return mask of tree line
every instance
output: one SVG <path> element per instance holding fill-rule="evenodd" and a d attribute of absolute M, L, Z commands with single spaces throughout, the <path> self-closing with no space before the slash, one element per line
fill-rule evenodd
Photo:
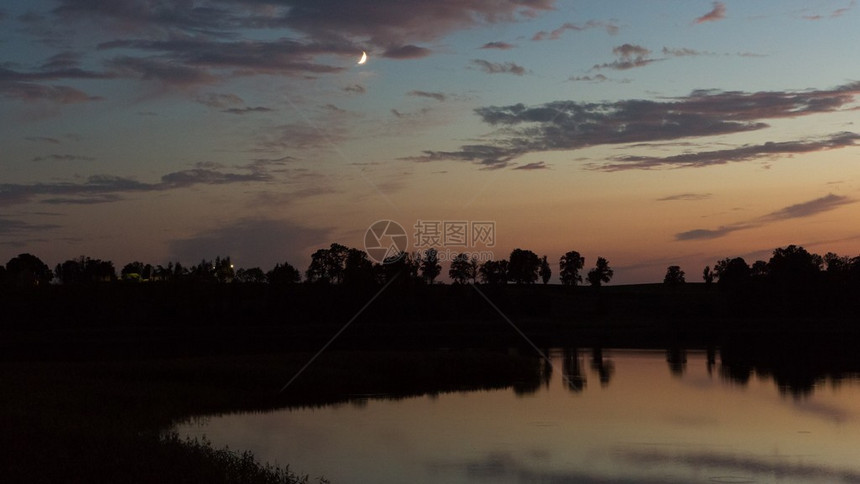
<path fill-rule="evenodd" d="M 0 283 L 25 286 L 45 285 L 54 282 L 62 284 L 125 282 L 193 282 L 294 284 L 299 282 L 350 285 L 387 283 L 396 277 L 403 283 L 435 283 L 442 270 L 437 250 L 432 248 L 421 252 L 399 253 L 380 263 L 372 261 L 365 251 L 334 243 L 330 247 L 314 251 L 307 269 L 302 272 L 288 262 L 278 263 L 267 272 L 258 267 L 235 268 L 229 256 L 205 260 L 195 265 L 185 266 L 178 262 L 155 266 L 137 261 L 126 264 L 118 274 L 113 262 L 83 256 L 60 263 L 52 270 L 36 256 L 24 253 L 10 259 L 0 270 Z M 702 279 L 706 285 L 716 284 L 724 290 L 766 285 L 784 289 L 806 289 L 824 284 L 860 284 L 860 256 L 850 257 L 828 252 L 823 256 L 809 252 L 801 246 L 790 245 L 774 250 L 769 261 L 758 260 L 750 264 L 741 257 L 727 257 L 703 268 Z M 554 273 L 546 255 L 541 257 L 531 250 L 517 248 L 512 251 L 507 259 L 481 261 L 464 253 L 458 254 L 451 262 L 448 275 L 454 284 L 478 283 L 491 285 L 548 283 Z M 585 282 L 598 287 L 612 280 L 614 272 L 606 258 L 598 257 L 593 268 L 585 272 L 585 259 L 578 251 L 569 251 L 560 257 L 557 265 L 561 284 L 575 287 Z M 686 273 L 676 264 L 667 268 L 663 284 L 678 285 L 686 282 Z"/>
<path fill-rule="evenodd" d="M 265 273 L 260 267 L 235 268 L 230 257 L 217 257 L 213 260 L 204 259 L 196 265 L 184 266 L 178 262 L 155 266 L 137 261 L 126 264 L 118 273 L 113 262 L 82 256 L 57 264 L 53 270 L 39 258 L 29 253 L 24 253 L 10 259 L 5 266 L 0 266 L 0 283 L 24 286 L 34 286 L 52 283 L 69 284 L 124 282 L 130 283 L 145 282 L 267 283 L 272 284 L 316 283 L 353 285 L 364 284 L 385 284 L 397 277 L 403 283 L 435 283 L 442 270 L 437 250 L 432 248 L 421 252 L 400 252 L 380 263 L 372 261 L 365 251 L 334 243 L 330 247 L 314 251 L 308 268 L 303 273 L 288 262 L 279 263 Z M 508 259 L 480 261 L 475 257 L 461 252 L 451 262 L 448 275 L 454 284 L 480 283 L 485 284 L 547 284 L 554 273 L 546 255 L 539 257 L 534 251 L 517 248 L 512 251 Z M 569 251 L 560 258 L 558 264 L 561 284 L 575 286 L 582 283 L 585 259 L 577 251 Z M 585 280 L 594 287 L 610 282 L 614 272 L 605 258 L 599 256 L 594 267 L 585 274 Z"/>

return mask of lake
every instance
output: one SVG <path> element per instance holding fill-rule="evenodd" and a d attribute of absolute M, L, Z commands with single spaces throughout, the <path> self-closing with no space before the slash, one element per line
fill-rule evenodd
<path fill-rule="evenodd" d="M 180 435 L 205 436 L 217 447 L 252 451 L 259 460 L 290 467 L 292 471 L 341 483 L 575 482 L 580 483 L 616 482 L 655 483 L 679 482 L 756 483 L 860 482 L 860 381 L 855 373 L 807 379 L 802 387 L 791 386 L 775 372 L 723 363 L 719 352 L 675 350 L 584 350 L 548 351 L 552 369 L 538 389 L 503 389 L 447 393 L 404 398 L 360 396 L 341 404 L 199 418 L 176 428 Z"/>

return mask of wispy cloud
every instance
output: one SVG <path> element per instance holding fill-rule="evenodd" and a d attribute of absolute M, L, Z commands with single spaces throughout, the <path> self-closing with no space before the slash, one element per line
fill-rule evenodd
<path fill-rule="evenodd" d="M 257 113 L 270 112 L 274 111 L 273 109 L 260 106 L 255 107 L 231 108 L 222 110 L 221 112 L 232 114 L 243 115 L 253 113 Z"/>
<path fill-rule="evenodd" d="M 768 142 L 756 145 L 747 145 L 735 148 L 721 150 L 679 154 L 665 157 L 641 156 L 621 156 L 611 158 L 612 162 L 592 167 L 604 171 L 616 171 L 636 169 L 651 169 L 667 167 L 673 168 L 692 167 L 701 167 L 759 159 L 765 157 L 772 157 L 780 155 L 789 155 L 837 149 L 855 146 L 860 138 L 860 134 L 848 132 L 834 134 L 824 139 L 781 142 Z"/>
<path fill-rule="evenodd" d="M 788 206 L 752 220 L 727 225 L 712 229 L 696 229 L 675 234 L 675 240 L 681 241 L 711 239 L 722 237 L 733 232 L 761 227 L 769 223 L 792 219 L 809 217 L 838 208 L 844 205 L 855 203 L 857 201 L 844 196 L 830 194 L 820 198 Z"/>
<path fill-rule="evenodd" d="M 792 118 L 841 110 L 852 104 L 856 95 L 860 93 L 860 81 L 827 90 L 744 92 L 734 91 L 698 90 L 685 97 L 656 100 L 622 100 L 611 102 L 583 103 L 572 101 L 556 101 L 534 106 L 519 104 L 476 108 L 475 113 L 488 125 L 500 128 L 493 142 L 463 146 L 459 151 L 424 151 L 422 156 L 406 158 L 418 161 L 451 160 L 472 161 L 484 166 L 497 166 L 526 153 L 571 150 L 598 145 L 655 142 L 740 133 L 764 129 L 769 126 L 764 121 L 769 119 Z M 803 153 L 854 146 L 857 138 L 855 133 L 840 133 L 823 139 L 779 142 L 707 152 L 678 155 L 674 157 L 619 157 L 610 163 L 592 168 L 609 171 L 636 168 L 699 166 L 730 161 L 740 161 L 778 154 Z"/>
<path fill-rule="evenodd" d="M 473 59 L 470 63 L 484 72 L 491 74 L 507 73 L 521 76 L 526 73 L 526 68 L 512 62 L 498 63 L 493 63 L 486 60 L 478 59 Z"/>
<path fill-rule="evenodd" d="M 488 42 L 481 46 L 480 49 L 488 49 L 509 50 L 517 47 L 513 44 L 505 42 L 499 41 L 494 41 L 492 42 Z"/>
<path fill-rule="evenodd" d="M 50 154 L 52 155 L 38 156 L 31 159 L 32 162 L 55 161 L 64 161 L 68 162 L 79 161 L 92 161 L 96 158 L 90 157 L 77 155 L 67 154 Z"/>
<path fill-rule="evenodd" d="M 712 193 L 682 193 L 668 196 L 656 199 L 656 201 L 695 201 L 704 200 L 712 198 Z"/>
<path fill-rule="evenodd" d="M 725 18 L 726 8 L 724 2 L 714 1 L 712 10 L 702 16 L 695 19 L 693 23 L 699 24 L 721 20 Z"/>
<path fill-rule="evenodd" d="M 626 70 L 645 66 L 663 59 L 650 58 L 651 50 L 639 45 L 626 43 L 613 49 L 613 53 L 619 58 L 613 62 L 594 65 L 592 69 L 603 69 Z"/>
<path fill-rule="evenodd" d="M 540 170 L 549 169 L 549 165 L 548 165 L 543 161 L 539 161 L 537 162 L 533 162 L 513 168 L 515 170 Z"/>
<path fill-rule="evenodd" d="M 253 183 L 268 182 L 274 179 L 266 171 L 252 170 L 248 173 L 224 172 L 216 169 L 195 168 L 166 174 L 156 183 L 141 182 L 134 179 L 110 175 L 97 175 L 88 177 L 84 183 L 61 182 L 28 184 L 18 184 L 6 183 L 0 184 L 0 207 L 36 201 L 50 204 L 81 204 L 104 203 L 121 200 L 121 194 L 162 191 L 186 188 L 198 185 L 224 185 L 236 183 Z"/>
<path fill-rule="evenodd" d="M 563 24 L 559 27 L 551 31 L 540 31 L 534 34 L 531 41 L 556 40 L 560 39 L 565 32 L 570 31 L 578 32 L 598 28 L 604 28 L 608 34 L 613 35 L 617 33 L 620 28 L 613 22 L 606 22 L 595 20 L 590 20 L 583 24 L 579 24 L 567 22 Z"/>
<path fill-rule="evenodd" d="M 407 93 L 407 95 L 417 97 L 421 97 L 428 98 L 436 100 L 440 102 L 444 102 L 448 97 L 443 93 L 437 92 L 432 92 L 417 90 L 412 90 Z"/>

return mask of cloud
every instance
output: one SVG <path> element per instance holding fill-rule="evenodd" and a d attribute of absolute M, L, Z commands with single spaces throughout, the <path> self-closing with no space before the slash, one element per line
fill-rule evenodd
<path fill-rule="evenodd" d="M 673 48 L 663 47 L 662 52 L 664 55 L 678 57 L 694 56 L 711 55 L 716 55 L 712 52 L 701 51 L 689 48 Z"/>
<path fill-rule="evenodd" d="M 712 198 L 712 194 L 708 193 L 682 193 L 668 196 L 656 199 L 656 201 L 696 201 L 708 199 Z"/>
<path fill-rule="evenodd" d="M 221 112 L 233 114 L 242 115 L 251 113 L 270 112 L 274 111 L 273 109 L 260 106 L 255 107 L 231 108 L 222 110 Z"/>
<path fill-rule="evenodd" d="M 310 251 L 330 243 L 331 230 L 326 228 L 316 228 L 304 226 L 290 221 L 263 219 L 244 219 L 208 230 L 184 239 L 174 240 L 169 243 L 170 259 L 195 263 L 201 257 L 229 256 L 236 267 L 272 267 L 276 263 L 287 261 L 302 270 L 301 263 Z"/>
<path fill-rule="evenodd" d="M 696 24 L 701 24 L 707 22 L 717 21 L 725 18 L 725 13 L 726 9 L 724 3 L 718 1 L 714 1 L 712 10 L 702 16 L 695 19 L 694 22 Z"/>
<path fill-rule="evenodd" d="M 540 31 L 534 34 L 531 41 L 554 40 L 558 40 L 567 31 L 574 31 L 578 32 L 596 28 L 603 28 L 611 35 L 616 34 L 619 29 L 617 25 L 611 22 L 605 22 L 594 20 L 590 20 L 584 24 L 578 24 L 567 22 L 552 31 Z"/>
<path fill-rule="evenodd" d="M 764 221 L 775 221 L 813 216 L 823 212 L 829 211 L 844 205 L 855 203 L 855 201 L 846 197 L 829 194 L 827 196 L 817 199 L 789 206 L 771 213 L 761 218 Z"/>
<path fill-rule="evenodd" d="M 512 49 L 516 47 L 514 44 L 498 41 L 492 41 L 494 42 L 489 42 L 480 47 L 480 49 L 489 49 L 508 50 Z"/>
<path fill-rule="evenodd" d="M 195 97 L 194 100 L 199 103 L 210 107 L 222 109 L 244 104 L 243 99 L 237 95 L 233 94 L 223 94 L 210 93 L 206 94 L 202 94 Z"/>
<path fill-rule="evenodd" d="M 761 227 L 766 224 L 792 219 L 809 217 L 838 208 L 844 205 L 855 203 L 857 201 L 847 197 L 828 194 L 827 196 L 789 206 L 746 222 L 741 222 L 712 229 L 696 229 L 675 234 L 675 240 L 680 241 L 710 239 L 719 238 L 737 231 Z"/>
<path fill-rule="evenodd" d="M 467 145 L 462 147 L 459 151 L 450 152 L 440 151 L 424 151 L 422 156 L 400 158 L 407 161 L 428 162 L 446 160 L 466 161 L 475 163 L 481 165 L 485 168 L 490 169 L 503 168 L 521 152 L 504 148 L 485 145 Z"/>
<path fill-rule="evenodd" d="M 593 76 L 572 76 L 567 79 L 571 81 L 582 82 L 605 82 L 609 80 L 605 75 L 601 74 L 597 74 Z"/>
<path fill-rule="evenodd" d="M 480 59 L 474 59 L 470 62 L 481 70 L 489 74 L 508 73 L 521 76 L 527 72 L 525 68 L 512 62 L 500 63 L 492 63 L 488 61 Z"/>
<path fill-rule="evenodd" d="M 155 58 L 142 58 L 125 56 L 110 60 L 107 64 L 121 76 L 138 78 L 142 80 L 156 80 L 168 85 L 187 87 L 214 83 L 218 80 L 216 76 L 204 70 L 174 62 Z"/>
<path fill-rule="evenodd" d="M 409 92 L 408 91 L 407 95 L 411 96 L 428 98 L 443 102 L 447 99 L 447 96 L 443 93 L 422 91 L 418 90 L 413 90 Z"/>
<path fill-rule="evenodd" d="M 416 59 L 425 57 L 430 55 L 433 52 L 429 49 L 409 44 L 411 45 L 406 45 L 391 47 L 385 50 L 382 57 L 397 59 Z"/>
<path fill-rule="evenodd" d="M 515 167 L 514 170 L 538 170 L 549 169 L 549 165 L 546 165 L 544 161 L 538 161 Z"/>
<path fill-rule="evenodd" d="M 613 48 L 613 54 L 619 57 L 617 60 L 610 63 L 606 63 L 594 65 L 592 69 L 603 69 L 605 68 L 617 70 L 626 70 L 638 67 L 642 67 L 663 59 L 655 59 L 647 57 L 651 54 L 650 50 L 639 45 L 626 43 Z"/>
<path fill-rule="evenodd" d="M 827 90 L 744 92 L 734 91 L 698 90 L 684 97 L 655 100 L 632 99 L 607 102 L 586 103 L 571 101 L 555 101 L 534 106 L 519 104 L 479 107 L 474 112 L 488 125 L 500 128 L 486 144 L 464 146 L 458 151 L 425 150 L 422 156 L 407 158 L 417 161 L 453 160 L 472 161 L 485 166 L 503 164 L 523 154 L 550 151 L 563 151 L 599 145 L 656 142 L 748 132 L 769 127 L 763 120 L 798 117 L 838 111 L 850 106 L 860 91 L 860 81 Z M 742 160 L 787 153 L 801 153 L 852 146 L 857 135 L 850 133 L 841 133 L 822 140 L 782 142 L 672 157 L 622 157 L 609 164 L 595 167 L 610 171 L 629 168 L 638 164 L 640 169 L 659 165 L 686 166 Z"/>
<path fill-rule="evenodd" d="M 366 88 L 363 86 L 359 84 L 355 84 L 353 85 L 347 86 L 342 89 L 346 92 L 358 94 L 363 94 L 366 92 Z"/>
<path fill-rule="evenodd" d="M 612 162 L 593 167 L 603 171 L 616 171 L 636 169 L 651 169 L 665 167 L 679 168 L 684 167 L 701 167 L 752 160 L 780 155 L 789 155 L 837 149 L 856 146 L 856 141 L 860 139 L 860 134 L 848 132 L 843 132 L 818 140 L 814 140 L 779 142 L 768 142 L 757 145 L 747 145 L 736 148 L 721 150 L 679 154 L 665 157 L 637 156 L 623 156 L 611 158 Z"/>
<path fill-rule="evenodd" d="M 101 100 L 102 98 L 98 96 L 92 96 L 78 89 L 67 86 L 57 85 L 50 85 L 52 86 L 26 82 L 18 82 L 0 81 L 0 96 L 30 102 L 45 101 L 58 104 L 74 104 Z"/>
<path fill-rule="evenodd" d="M 252 170 L 248 173 L 235 173 L 203 168 L 196 168 L 169 173 L 162 176 L 159 182 L 147 183 L 128 178 L 110 175 L 96 175 L 88 177 L 84 183 L 56 182 L 52 183 L 18 184 L 4 183 L 0 185 L 0 206 L 7 206 L 35 201 L 51 204 L 81 204 L 104 203 L 121 200 L 120 194 L 131 193 L 153 192 L 186 188 L 197 185 L 223 185 L 237 183 L 258 183 L 271 181 L 273 177 L 263 170 Z"/>
<path fill-rule="evenodd" d="M 57 139 L 52 137 L 38 136 L 33 136 L 31 137 L 26 137 L 25 140 L 35 142 L 43 142 L 53 144 L 60 144 L 60 141 Z"/>
<path fill-rule="evenodd" d="M 0 218 L 0 237 L 18 235 L 24 232 L 49 230 L 59 228 L 59 225 L 51 224 L 33 224 L 19 220 Z"/>
<path fill-rule="evenodd" d="M 96 159 L 92 157 L 74 155 L 68 154 L 51 154 L 51 155 L 35 157 L 31 159 L 32 162 L 53 161 L 92 161 Z"/>

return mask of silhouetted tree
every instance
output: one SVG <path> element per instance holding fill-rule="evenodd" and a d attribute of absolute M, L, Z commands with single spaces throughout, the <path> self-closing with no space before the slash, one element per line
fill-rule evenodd
<path fill-rule="evenodd" d="M 582 277 L 579 272 L 579 271 L 583 269 L 585 259 L 576 251 L 570 251 L 561 256 L 559 265 L 560 269 L 559 277 L 562 284 L 576 286 L 577 284 L 582 282 Z"/>
<path fill-rule="evenodd" d="M 242 268 L 236 270 L 234 282 L 242 283 L 265 283 L 267 280 L 266 274 L 258 267 L 253 267 L 248 269 Z"/>
<path fill-rule="evenodd" d="M 383 263 L 374 265 L 375 280 L 380 283 L 386 283 L 396 277 L 398 278 L 394 285 L 405 285 L 414 283 L 418 279 L 419 263 L 417 254 L 404 253 L 398 253 L 384 260 Z"/>
<path fill-rule="evenodd" d="M 56 277 L 64 284 L 76 284 L 102 282 L 112 282 L 116 280 L 116 273 L 112 262 L 81 256 L 79 258 L 68 260 L 56 266 L 55 271 Z"/>
<path fill-rule="evenodd" d="M 807 252 L 802 246 L 790 245 L 784 248 L 776 248 L 767 264 L 769 278 L 779 286 L 785 289 L 802 289 L 818 281 L 823 260 L 819 255 Z"/>
<path fill-rule="evenodd" d="M 760 260 L 756 260 L 750 268 L 750 277 L 754 279 L 761 280 L 765 279 L 768 275 L 768 266 L 767 262 Z"/>
<path fill-rule="evenodd" d="M 301 278 L 300 271 L 287 262 L 282 263 L 284 264 L 277 263 L 275 267 L 266 274 L 266 279 L 271 284 L 291 284 L 300 282 Z"/>
<path fill-rule="evenodd" d="M 736 288 L 745 284 L 749 281 L 751 270 L 749 266 L 743 258 L 739 257 L 733 259 L 727 258 L 718 261 L 715 265 L 715 273 L 717 277 L 720 288 Z"/>
<path fill-rule="evenodd" d="M 600 287 L 602 283 L 609 283 L 615 272 L 610 267 L 607 260 L 602 257 L 598 257 L 595 268 L 591 269 L 588 274 L 587 277 L 590 284 L 595 287 Z"/>
<path fill-rule="evenodd" d="M 441 266 L 438 260 L 438 252 L 434 247 L 426 250 L 420 260 L 420 272 L 425 281 L 432 285 L 437 276 L 441 273 Z"/>
<path fill-rule="evenodd" d="M 467 254 L 463 253 L 459 253 L 451 262 L 448 275 L 455 283 L 464 284 L 468 281 L 475 282 L 478 274 L 478 263 L 477 258 L 469 258 Z"/>
<path fill-rule="evenodd" d="M 511 252 L 508 264 L 508 279 L 517 284 L 534 284 L 538 279 L 540 267 L 540 259 L 534 252 L 517 248 Z"/>
<path fill-rule="evenodd" d="M 45 264 L 37 257 L 28 253 L 23 253 L 9 260 L 5 266 L 6 272 L 6 280 L 12 284 L 26 286 L 42 285 L 50 283 L 53 278 L 53 274 L 49 267 Z"/>
<path fill-rule="evenodd" d="M 508 280 L 508 261 L 503 259 L 501 260 L 489 260 L 480 265 L 479 271 L 480 277 L 482 282 L 488 284 L 506 284 Z"/>
<path fill-rule="evenodd" d="M 8 282 L 6 279 L 6 271 L 5 266 L 0 266 L 0 284 L 4 284 Z"/>
<path fill-rule="evenodd" d="M 685 273 L 678 265 L 667 266 L 667 271 L 664 277 L 663 283 L 667 285 L 677 285 L 685 283 Z"/>
<path fill-rule="evenodd" d="M 368 257 L 367 253 L 359 249 L 353 248 L 349 248 L 344 262 L 343 277 L 343 283 L 351 285 L 365 285 L 373 283 L 374 279 L 373 267 L 373 263 Z"/>
<path fill-rule="evenodd" d="M 235 276 L 235 272 L 234 267 L 229 256 L 222 258 L 216 256 L 214 267 L 214 272 L 216 280 L 221 283 L 227 283 L 232 282 Z"/>
<path fill-rule="evenodd" d="M 310 282 L 341 283 L 343 279 L 345 264 L 348 253 L 348 248 L 334 242 L 328 249 L 319 249 L 313 253 L 311 263 L 306 272 L 306 279 Z"/>
<path fill-rule="evenodd" d="M 121 279 L 124 281 L 131 281 L 136 282 L 149 280 L 152 276 L 153 272 L 153 268 L 150 264 L 146 264 L 136 261 L 125 265 L 121 271 Z"/>
<path fill-rule="evenodd" d="M 552 276 L 552 271 L 547 259 L 547 255 L 544 255 L 541 260 L 540 265 L 539 273 L 541 280 L 543 284 L 547 284 Z"/>
<path fill-rule="evenodd" d="M 706 266 L 703 271 L 703 279 L 706 284 L 706 285 L 710 285 L 713 283 L 715 275 L 713 271 L 711 270 L 710 266 Z"/>

